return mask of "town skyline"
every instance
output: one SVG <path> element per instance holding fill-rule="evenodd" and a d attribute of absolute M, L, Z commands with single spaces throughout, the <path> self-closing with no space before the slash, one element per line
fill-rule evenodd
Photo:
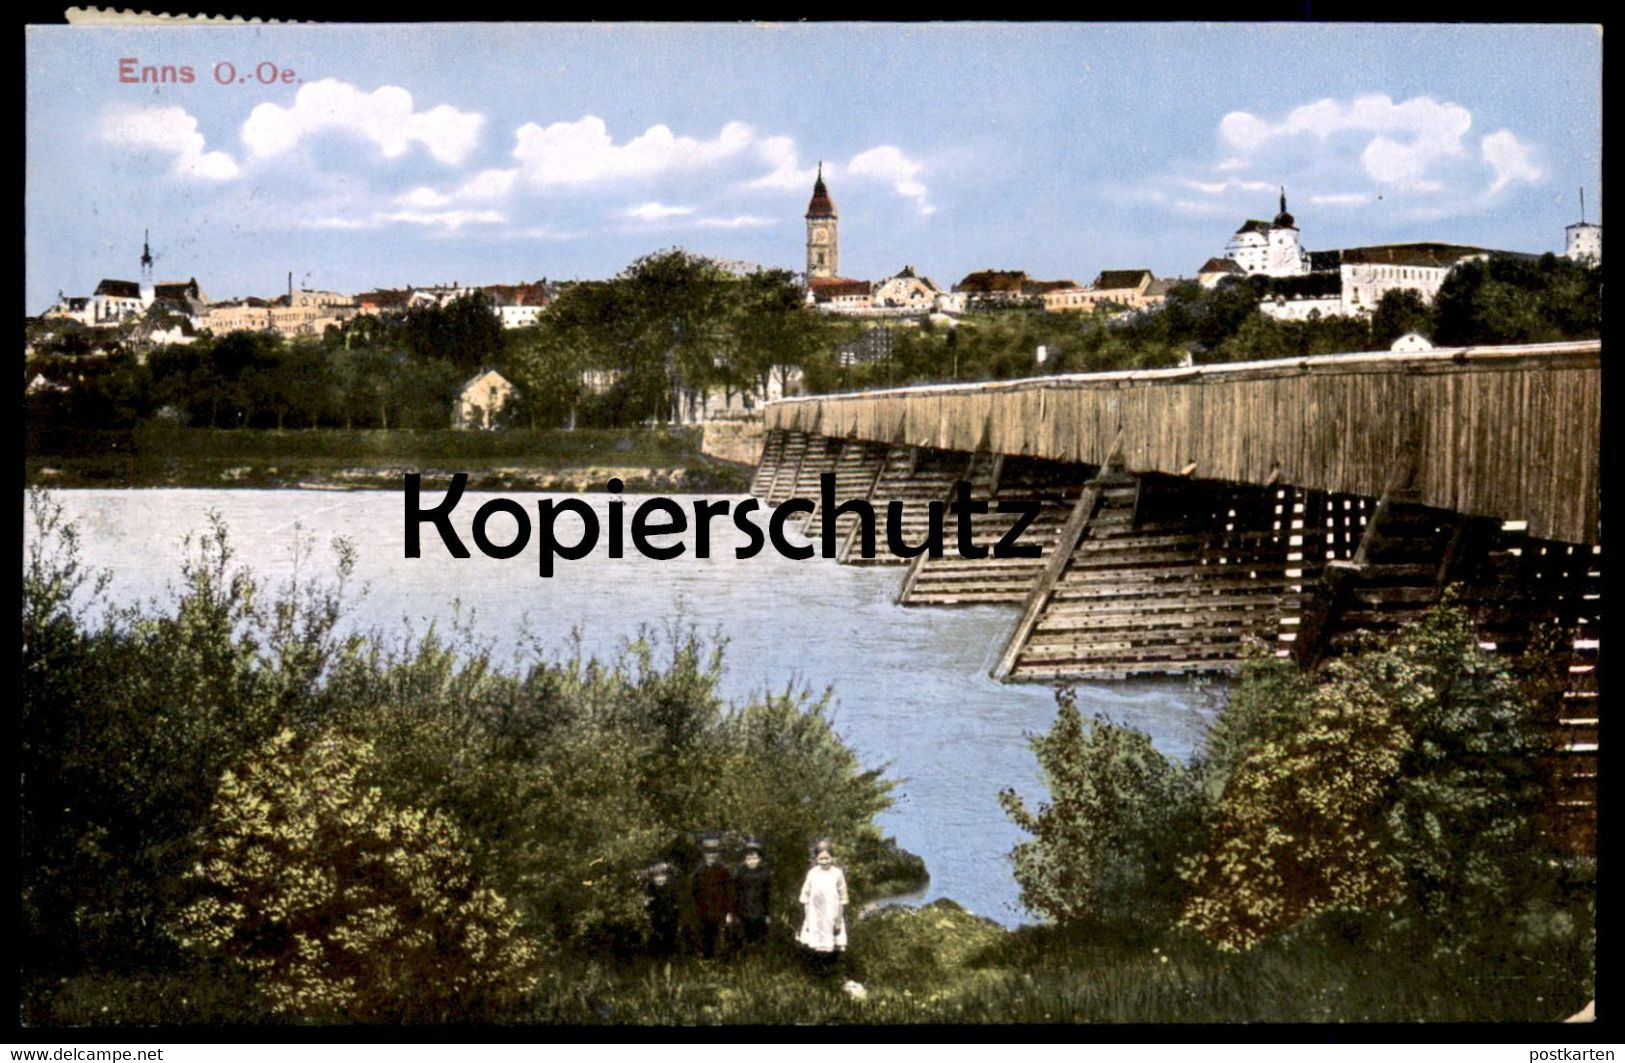
<path fill-rule="evenodd" d="M 342 291 L 457 281 L 473 285 L 613 276 L 641 255 L 676 245 L 696 254 L 799 272 L 804 262 L 803 212 L 819 162 L 841 214 L 842 274 L 876 281 L 910 264 L 947 287 L 975 269 L 1013 269 L 1086 283 L 1102 269 L 1149 268 L 1159 276 L 1192 276 L 1246 218 L 1270 217 L 1284 185 L 1308 248 L 1435 240 L 1526 252 L 1563 251 L 1563 228 L 1582 217 L 1601 223 L 1600 35 L 1588 26 L 954 26 L 220 27 L 173 35 L 36 27 L 28 33 L 27 309 L 38 313 L 62 291 L 89 290 L 99 278 L 135 276 L 142 229 L 151 229 L 157 280 L 198 279 L 213 297 L 274 294 L 286 285 Z M 445 55 L 480 57 L 482 78 L 443 69 Z M 222 85 L 223 61 L 254 71 Z M 1516 61 L 1517 79 L 1493 73 Z"/>

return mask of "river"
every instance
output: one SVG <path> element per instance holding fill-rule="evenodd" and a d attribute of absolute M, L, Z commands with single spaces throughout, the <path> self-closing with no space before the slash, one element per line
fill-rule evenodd
<path fill-rule="evenodd" d="M 85 560 L 112 573 L 111 598 L 126 601 L 165 595 L 178 576 L 183 536 L 206 529 L 211 511 L 224 518 L 239 559 L 273 583 L 293 573 L 296 541 L 306 536 L 321 546 L 303 571 L 331 572 L 327 542 L 347 536 L 358 549 L 357 579 L 367 590 L 353 612 L 353 624 L 395 632 L 448 623 L 458 602 L 476 630 L 508 655 L 524 629 L 561 654 L 574 629 L 589 652 L 606 653 L 645 624 L 660 625 L 676 614 L 728 639 L 723 693 L 736 701 L 790 683 L 835 690 L 835 725 L 868 766 L 889 764 L 889 776 L 903 780 L 880 826 L 927 862 L 933 880 L 920 901 L 945 896 L 1009 926 L 1033 918 L 1021 907 L 1007 854 L 1024 837 L 997 806 L 997 791 L 1012 785 L 1033 804 L 1045 794 L 1026 737 L 1052 725 L 1055 699 L 1047 687 L 999 684 L 986 677 L 1019 613 L 1016 607 L 904 608 L 892 604 L 903 568 L 844 566 L 820 559 L 791 561 L 770 548 L 742 562 L 732 552 L 745 538 L 722 520 L 714 523 L 711 558 L 647 559 L 628 547 L 626 558 L 610 559 L 604 544 L 582 561 L 559 561 L 553 578 L 539 578 L 535 545 L 510 560 L 489 559 L 473 548 L 468 525 L 486 494 L 465 494 L 452 519 L 474 556 L 451 558 L 428 523 L 423 526 L 423 557 L 404 558 L 403 498 L 397 491 L 355 492 L 149 489 L 64 491 L 57 496 L 82 531 Z M 1161 751 L 1185 759 L 1197 747 L 1218 706 L 1219 690 L 1172 680 L 1081 684 L 1079 706 L 1146 731 Z M 510 518 L 498 516 L 488 528 L 493 542 L 512 539 Z M 583 496 L 606 524 L 609 495 Z M 558 539 L 573 542 L 575 530 L 561 517 Z M 514 496 L 534 515 L 536 494 Z M 438 503 L 440 492 L 425 491 L 423 505 Z M 640 498 L 626 496 L 628 515 Z"/>

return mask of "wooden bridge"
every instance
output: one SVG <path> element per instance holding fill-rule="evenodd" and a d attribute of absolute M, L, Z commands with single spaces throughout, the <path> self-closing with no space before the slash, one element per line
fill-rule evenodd
<path fill-rule="evenodd" d="M 1351 644 L 1362 631 L 1389 631 L 1415 618 L 1451 587 L 1476 618 L 1484 645 L 1517 653 L 1542 631 L 1559 631 L 1574 659 L 1559 730 L 1567 764 L 1565 804 L 1594 808 L 1600 594 L 1601 344 L 1594 342 L 1362 354 L 1178 369 L 1075 375 L 786 399 L 766 407 L 766 444 L 751 490 L 772 505 L 791 497 L 818 498 L 821 473 L 834 473 L 837 501 L 869 499 L 884 517 L 887 502 L 901 501 L 905 543 L 923 541 L 931 502 L 949 504 L 956 481 L 967 480 L 976 501 L 1033 500 L 1041 508 L 1020 541 L 1040 548 L 1038 558 L 963 558 L 954 550 L 951 512 L 944 556 L 898 559 L 882 549 L 867 562 L 856 548 L 859 521 L 846 513 L 837 519 L 838 561 L 899 566 L 899 601 L 908 605 L 1008 603 L 1022 607 L 993 674 L 1012 681 L 1066 681 L 1233 670 L 1250 642 L 1312 663 Z M 991 547 L 1011 518 L 992 511 L 971 518 L 974 544 Z M 819 538 L 826 515 L 815 508 L 804 531 Z"/>

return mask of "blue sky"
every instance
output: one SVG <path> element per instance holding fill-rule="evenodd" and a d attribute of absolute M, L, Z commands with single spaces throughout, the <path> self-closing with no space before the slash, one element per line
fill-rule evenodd
<path fill-rule="evenodd" d="M 875 280 L 911 263 L 946 287 L 976 268 L 1003 268 L 1088 282 L 1100 269 L 1138 267 L 1190 277 L 1246 217 L 1272 217 L 1281 184 L 1309 249 L 1433 239 L 1522 251 L 1560 250 L 1584 185 L 1588 220 L 1601 221 L 1601 35 L 1589 26 L 1015 25 L 497 26 L 493 25 L 126 28 L 32 28 L 27 36 L 27 309 L 40 312 L 58 293 L 88 294 L 101 276 L 135 278 L 143 227 L 151 227 L 159 280 L 197 277 L 211 298 L 280 292 L 290 270 L 301 285 L 352 291 L 385 285 L 603 277 L 664 246 L 799 270 L 804 260 L 804 211 L 819 160 L 841 215 L 842 274 Z M 120 83 L 123 60 L 193 68 L 193 84 Z M 264 86 L 253 77 L 263 62 L 298 79 Z M 219 62 L 230 62 L 247 83 L 217 84 Z"/>

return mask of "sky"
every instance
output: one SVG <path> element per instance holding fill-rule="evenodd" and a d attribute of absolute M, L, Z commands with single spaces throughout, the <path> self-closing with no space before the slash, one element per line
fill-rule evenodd
<path fill-rule="evenodd" d="M 287 285 L 355 292 L 375 287 L 609 277 L 664 247 L 799 271 L 805 265 L 805 211 L 819 162 L 840 215 L 841 274 L 876 281 L 910 264 L 946 288 L 974 269 L 1021 269 L 1038 278 L 1089 281 L 1102 269 L 1149 268 L 1159 276 L 1193 276 L 1246 218 L 1273 218 L 1283 185 L 1306 249 L 1431 240 L 1526 252 L 1562 251 L 1566 224 L 1601 218 L 1601 30 L 1590 25 L 907 24 L 903 25 L 343 25 L 121 28 L 33 27 L 27 32 L 26 303 L 37 314 L 63 293 L 88 295 L 102 277 L 137 279 L 143 229 L 150 229 L 158 281 L 197 278 L 209 298 L 278 294 Z M 168 66 L 191 83 L 141 81 L 141 68 Z"/>

